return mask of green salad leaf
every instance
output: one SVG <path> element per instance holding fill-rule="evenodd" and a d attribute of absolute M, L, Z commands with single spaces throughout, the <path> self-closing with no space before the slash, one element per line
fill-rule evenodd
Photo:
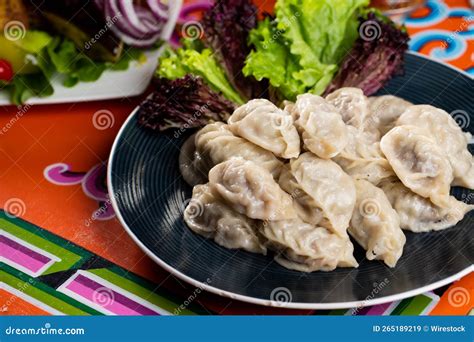
<path fill-rule="evenodd" d="M 53 38 L 46 32 L 33 30 L 29 30 L 25 32 L 24 37 L 14 42 L 14 44 L 26 52 L 35 54 L 40 52 L 44 48 L 51 42 Z"/>
<path fill-rule="evenodd" d="M 293 76 L 300 68 L 297 58 L 291 54 L 281 35 L 281 31 L 277 31 L 276 23 L 267 18 L 261 21 L 256 29 L 251 31 L 249 38 L 251 44 L 255 47 L 256 51 L 251 51 L 246 60 L 246 64 L 243 69 L 243 73 L 247 76 L 252 75 L 259 81 L 265 78 L 269 79 L 271 85 L 279 90 L 285 98 L 291 98 L 296 94 L 303 93 L 307 86 L 312 81 L 301 78 L 296 78 Z"/>
<path fill-rule="evenodd" d="M 20 105 L 26 102 L 30 98 L 34 96 L 44 97 L 51 96 L 54 92 L 53 88 L 50 83 L 47 77 L 41 73 L 36 74 L 31 74 L 19 75 L 15 76 L 12 82 L 7 85 L 7 88 L 10 88 L 10 98 L 12 103 L 16 105 Z"/>
<path fill-rule="evenodd" d="M 160 66 L 157 71 L 157 76 L 173 80 L 183 77 L 188 74 L 191 74 L 202 77 L 211 88 L 215 91 L 220 92 L 228 99 L 238 104 L 242 104 L 245 102 L 238 93 L 232 86 L 226 76 L 224 71 L 214 57 L 213 53 L 209 48 L 205 48 L 185 40 L 183 47 L 175 50 L 167 48 L 161 57 L 159 63 Z"/>
<path fill-rule="evenodd" d="M 54 92 L 51 82 L 53 77 L 57 77 L 62 80 L 64 86 L 68 87 L 72 87 L 81 82 L 96 82 L 106 70 L 124 70 L 128 69 L 130 62 L 135 60 L 141 62 L 145 57 L 142 50 L 130 47 L 125 48 L 120 59 L 115 63 L 100 61 L 95 61 L 80 51 L 71 40 L 61 37 L 52 37 L 47 33 L 40 31 L 27 31 L 24 38 L 15 43 L 20 48 L 26 52 L 28 57 L 33 60 L 39 71 L 31 74 L 19 74 L 15 75 L 12 81 L 6 84 L 0 85 L 0 90 L 4 90 L 9 91 L 12 103 L 17 105 L 25 103 L 28 99 L 34 96 L 43 97 L 51 96 Z"/>
<path fill-rule="evenodd" d="M 246 76 L 252 75 L 259 80 L 265 78 L 269 79 L 271 85 L 279 90 L 285 98 L 292 100 L 300 93 L 309 92 L 320 95 L 331 81 L 340 63 L 357 38 L 358 16 L 368 4 L 369 0 L 277 0 L 275 7 L 276 18 L 272 21 L 268 19 L 261 22 L 250 34 L 250 42 L 254 45 L 254 49 L 247 58 L 243 71 Z"/>

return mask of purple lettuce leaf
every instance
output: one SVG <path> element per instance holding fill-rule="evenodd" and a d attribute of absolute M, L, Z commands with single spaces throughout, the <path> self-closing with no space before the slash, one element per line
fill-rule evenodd
<path fill-rule="evenodd" d="M 192 128 L 201 127 L 212 121 L 226 121 L 236 107 L 236 105 L 225 98 L 220 94 L 212 90 L 203 82 L 202 78 L 189 75 L 173 80 L 162 78 L 155 79 L 154 83 L 156 87 L 155 91 L 141 104 L 138 113 L 138 121 L 141 126 L 157 131 L 163 131 L 170 128 Z"/>
<path fill-rule="evenodd" d="M 251 0 L 228 0 L 224 1 L 216 1 L 213 7 L 204 14 L 202 21 L 204 32 L 204 41 L 212 50 L 225 71 L 228 78 L 232 85 L 243 97 L 247 99 L 267 97 L 267 93 L 268 83 L 265 81 L 259 82 L 253 76 L 247 77 L 243 75 L 242 70 L 245 64 L 245 61 L 251 50 L 248 42 L 249 32 L 256 27 L 258 21 L 257 16 L 258 10 Z"/>
<path fill-rule="evenodd" d="M 375 13 L 371 12 L 366 18 L 360 19 L 359 32 L 359 36 L 350 52 L 345 57 L 338 72 L 330 84 L 325 91 L 325 95 L 342 87 L 357 87 L 362 89 L 367 96 L 374 94 L 384 86 L 394 75 L 398 75 L 403 73 L 404 54 L 408 48 L 408 43 L 409 37 L 405 30 L 399 28 L 391 21 L 387 18 L 378 17 Z"/>

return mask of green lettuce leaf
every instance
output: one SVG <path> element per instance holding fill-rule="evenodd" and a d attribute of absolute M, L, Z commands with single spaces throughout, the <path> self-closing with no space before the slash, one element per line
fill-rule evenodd
<path fill-rule="evenodd" d="M 291 52 L 301 57 L 301 66 L 312 66 L 315 62 L 318 67 L 319 63 L 330 64 L 338 64 L 352 46 L 358 36 L 358 18 L 359 10 L 369 5 L 369 0 L 278 0 L 275 6 L 275 10 L 278 24 L 278 29 L 283 31 L 284 37 L 290 42 Z"/>
<path fill-rule="evenodd" d="M 16 75 L 10 83 L 0 85 L 0 90 L 7 90 L 10 94 L 11 102 L 17 105 L 25 103 L 28 99 L 34 96 L 43 97 L 51 96 L 54 90 L 51 84 L 51 78 L 59 74 L 63 76 L 63 85 L 67 87 L 72 87 L 81 82 L 96 82 L 106 70 L 124 70 L 128 69 L 130 62 L 136 60 L 140 62 L 145 57 L 142 51 L 136 48 L 128 47 L 125 49 L 119 61 L 115 63 L 99 61 L 95 61 L 78 50 L 74 43 L 66 38 L 56 37 L 52 37 L 47 33 L 40 31 L 27 31 L 25 37 L 15 43 L 20 48 L 27 52 L 35 62 L 39 69 L 39 72 L 24 75 L 20 74 Z"/>
<path fill-rule="evenodd" d="M 245 102 L 238 93 L 232 86 L 228 80 L 223 70 L 215 59 L 211 50 L 207 48 L 197 47 L 185 42 L 184 47 L 174 50 L 167 48 L 160 59 L 159 66 L 157 73 L 158 76 L 172 80 L 183 77 L 188 74 L 202 77 L 211 88 L 215 91 L 220 92 L 228 99 L 238 104 L 242 104 Z"/>
<path fill-rule="evenodd" d="M 47 77 L 40 73 L 38 74 L 31 74 L 19 75 L 15 76 L 12 82 L 7 85 L 7 89 L 10 89 L 10 97 L 13 104 L 19 105 L 24 103 L 30 98 L 34 96 L 43 97 L 51 96 L 54 91 Z"/>
<path fill-rule="evenodd" d="M 267 19 L 259 23 L 258 27 L 250 32 L 250 43 L 254 44 L 254 49 L 247 58 L 243 71 L 246 76 L 252 75 L 258 80 L 265 78 L 269 79 L 271 85 L 277 89 L 286 99 L 294 100 L 296 95 L 306 92 L 317 94 L 323 93 L 337 71 L 338 66 L 357 38 L 358 34 L 358 16 L 368 4 L 369 0 L 278 0 L 275 7 L 276 18 L 272 21 Z"/>
<path fill-rule="evenodd" d="M 51 42 L 53 38 L 47 33 L 42 31 L 29 30 L 25 32 L 25 37 L 13 42 L 14 44 L 23 50 L 29 53 L 35 54 L 40 52 L 44 48 Z"/>
<path fill-rule="evenodd" d="M 282 39 L 281 34 L 279 36 L 275 23 L 266 18 L 265 20 L 261 21 L 256 29 L 251 31 L 249 36 L 250 42 L 255 48 L 248 56 L 243 71 L 245 76 L 253 75 L 259 82 L 264 78 L 269 79 L 270 83 L 273 87 L 278 89 L 285 98 L 290 99 L 296 94 L 302 93 L 311 82 L 310 80 L 305 80 L 304 77 L 296 78 L 293 75 L 300 70 L 298 59 L 290 53 L 288 47 Z"/>

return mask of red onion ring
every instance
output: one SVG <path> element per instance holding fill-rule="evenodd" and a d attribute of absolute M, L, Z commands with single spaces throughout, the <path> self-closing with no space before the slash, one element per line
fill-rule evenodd
<path fill-rule="evenodd" d="M 154 15 L 156 19 L 160 20 L 164 19 L 168 19 L 169 15 L 168 11 L 170 7 L 162 3 L 162 0 L 147 0 L 147 4 L 150 9 L 152 14 Z"/>
<path fill-rule="evenodd" d="M 149 25 L 153 27 L 148 27 L 142 23 L 139 17 L 137 9 L 138 7 L 134 5 L 131 0 L 110 0 L 117 3 L 119 10 L 128 24 L 138 31 L 142 33 L 142 34 L 155 33 L 159 31 L 159 26 Z M 153 15 L 149 17 L 154 18 Z"/>
<path fill-rule="evenodd" d="M 179 23 L 183 23 L 187 22 L 190 18 L 189 19 L 191 13 L 197 12 L 206 11 L 212 8 L 214 1 L 212 0 L 201 0 L 196 2 L 188 4 L 183 5 L 182 9 L 180 13 L 178 21 Z"/>
<path fill-rule="evenodd" d="M 161 38 L 163 28 L 167 18 L 162 16 L 166 12 L 162 7 L 161 0 L 147 0 L 148 6 L 151 8 L 134 5 L 132 0 L 95 0 L 97 7 L 103 11 L 107 20 L 119 19 L 110 26 L 110 30 L 125 43 L 132 46 L 141 47 L 150 47 Z M 159 12 L 161 17 L 157 17 Z"/>

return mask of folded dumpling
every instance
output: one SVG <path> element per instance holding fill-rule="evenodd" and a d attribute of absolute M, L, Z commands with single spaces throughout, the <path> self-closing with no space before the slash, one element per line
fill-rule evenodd
<path fill-rule="evenodd" d="M 453 226 L 463 219 L 466 213 L 474 209 L 474 205 L 469 205 L 461 201 L 452 196 L 449 197 L 448 206 L 444 208 L 435 205 L 429 199 L 419 196 L 406 187 L 399 180 L 389 180 L 383 182 L 380 186 L 387 196 L 392 206 L 399 215 L 401 228 L 407 230 L 418 233 L 445 229 Z"/>
<path fill-rule="evenodd" d="M 295 208 L 300 218 L 304 221 L 313 225 L 319 225 L 327 228 L 342 237 L 347 236 L 347 229 L 355 203 L 355 190 L 352 178 L 343 171 L 334 161 L 321 159 L 309 152 L 305 152 L 297 159 L 291 160 L 289 164 L 283 168 L 279 182 L 281 187 L 290 194 L 294 198 Z"/>
<path fill-rule="evenodd" d="M 344 171 L 355 179 L 364 179 L 376 185 L 382 180 L 394 175 L 393 170 L 388 161 L 383 154 L 380 148 L 380 143 L 374 140 L 364 132 L 359 131 L 354 127 L 348 125 L 348 135 L 349 141 L 345 148 L 333 159 L 337 164 L 341 166 Z"/>
<path fill-rule="evenodd" d="M 234 136 L 226 124 L 220 122 L 209 124 L 197 132 L 195 140 L 196 150 L 194 158 L 194 169 L 198 168 L 202 172 L 206 173 L 206 179 L 209 171 L 212 167 L 233 157 L 239 157 L 250 161 L 254 161 L 267 170 L 277 179 L 279 175 L 283 163 L 270 152 L 242 138 Z"/>
<path fill-rule="evenodd" d="M 430 138 L 428 138 L 423 130 L 414 126 L 405 125 L 396 127 L 391 130 L 382 138 L 380 147 L 396 174 L 403 184 L 416 193 L 423 197 L 428 198 L 435 204 L 442 207 L 449 207 L 449 197 L 450 185 L 453 179 L 453 171 L 445 153 L 440 148 L 436 142 Z"/>
<path fill-rule="evenodd" d="M 236 135 L 246 139 L 254 144 L 274 153 L 278 157 L 287 159 L 299 157 L 300 149 L 300 139 L 297 131 L 293 123 L 293 119 L 289 113 L 276 107 L 272 102 L 264 99 L 254 99 L 236 109 L 228 120 L 230 130 Z"/>
<path fill-rule="evenodd" d="M 315 226 L 305 223 L 299 219 L 294 220 L 266 221 L 261 225 L 260 232 L 266 239 L 266 245 L 268 248 L 278 252 L 275 259 L 278 263 L 287 268 L 305 272 L 322 271 L 331 271 L 338 267 L 358 267 L 357 262 L 353 256 L 353 246 L 348 236 L 341 237 L 325 228 Z"/>
<path fill-rule="evenodd" d="M 180 149 L 179 162 L 180 173 L 184 179 L 190 186 L 194 186 L 198 184 L 202 184 L 207 182 L 207 176 L 209 168 L 203 160 L 202 156 L 196 151 L 195 140 L 195 133 L 187 139 Z"/>
<path fill-rule="evenodd" d="M 211 189 L 208 184 L 194 186 L 192 199 L 187 206 L 184 212 L 184 219 L 191 230 L 205 237 L 214 239 L 216 243 L 227 248 L 234 249 L 242 249 L 256 253 L 266 254 L 266 248 L 259 240 L 256 230 L 259 223 L 235 211 L 223 202 Z"/>
<path fill-rule="evenodd" d="M 245 160 L 241 158 L 232 158 L 213 167 L 209 173 L 209 183 L 211 188 L 232 208 L 238 212 L 254 219 L 269 220 L 280 220 L 297 218 L 297 216 L 292 204 L 292 199 L 290 195 L 283 191 L 273 178 L 269 171 L 253 162 Z"/>
<path fill-rule="evenodd" d="M 406 239 L 404 234 L 400 227 L 400 221 L 397 213 L 392 207 L 387 197 L 383 191 L 371 183 L 364 180 L 356 180 L 355 185 L 357 196 L 356 205 L 350 223 L 349 232 L 354 239 L 367 251 L 366 256 L 368 260 L 383 260 L 389 267 L 394 267 L 402 254 Z"/>
<path fill-rule="evenodd" d="M 305 149 L 316 154 L 319 158 L 328 159 L 334 157 L 345 147 L 348 141 L 348 135 L 347 128 L 342 118 L 337 109 L 323 98 L 319 96 L 311 94 L 298 95 L 295 105 L 288 107 L 291 111 L 292 118 L 296 118 L 295 125 L 302 137 Z"/>
<path fill-rule="evenodd" d="M 374 129 L 378 130 L 380 137 L 384 135 L 395 126 L 397 120 L 404 111 L 413 104 L 399 97 L 391 95 L 384 95 L 382 96 L 369 97 L 369 114 L 367 119 L 369 130 Z"/>
<path fill-rule="evenodd" d="M 471 137 L 470 133 L 464 133 L 453 118 L 453 117 L 443 110 L 429 105 L 416 105 L 408 108 L 400 117 L 397 121 L 397 125 L 412 125 L 423 128 L 427 132 L 428 136 L 433 137 L 439 147 L 444 150 L 452 167 L 454 176 L 453 185 L 456 185 L 474 189 L 474 158 L 467 148 Z"/>
<path fill-rule="evenodd" d="M 342 117 L 343 121 L 347 124 L 355 127 L 360 130 L 364 130 L 366 121 L 369 114 L 369 101 L 360 88 L 343 87 L 327 95 L 326 100 L 337 108 Z"/>

